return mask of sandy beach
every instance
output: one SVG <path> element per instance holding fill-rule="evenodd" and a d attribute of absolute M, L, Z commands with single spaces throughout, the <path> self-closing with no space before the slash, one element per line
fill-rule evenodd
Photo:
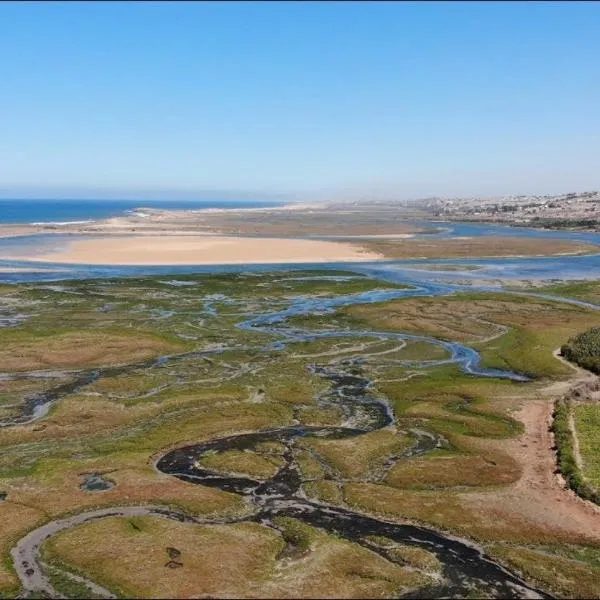
<path fill-rule="evenodd" d="M 112 237 L 108 240 L 97 238 L 70 241 L 66 249 L 27 256 L 12 256 L 10 259 L 71 264 L 110 265 L 183 265 L 285 263 L 296 263 L 375 260 L 383 258 L 379 253 L 366 251 L 359 246 L 338 242 L 276 238 L 252 238 L 220 236 L 201 237 L 164 235 L 160 236 L 142 236 L 131 235 L 124 237 Z"/>

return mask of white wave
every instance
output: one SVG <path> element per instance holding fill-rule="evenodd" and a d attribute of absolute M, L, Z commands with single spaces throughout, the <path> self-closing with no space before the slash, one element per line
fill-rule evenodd
<path fill-rule="evenodd" d="M 61 226 L 68 225 L 73 225 L 86 224 L 93 223 L 93 220 L 77 220 L 73 221 L 64 221 L 60 222 L 56 221 L 50 221 L 32 222 L 28 224 L 35 226 L 57 225 Z"/>

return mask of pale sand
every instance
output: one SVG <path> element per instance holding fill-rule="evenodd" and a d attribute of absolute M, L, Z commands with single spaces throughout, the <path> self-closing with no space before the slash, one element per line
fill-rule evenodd
<path fill-rule="evenodd" d="M 67 249 L 35 255 L 11 258 L 20 260 L 78 264 L 103 265 L 190 265 L 264 263 L 299 263 L 376 260 L 383 258 L 380 254 L 363 250 L 360 246 L 347 243 L 325 241 L 276 238 L 252 238 L 219 236 L 201 237 L 163 235 L 154 237 L 142 236 L 112 237 L 108 239 L 86 239 L 69 242 Z"/>
<path fill-rule="evenodd" d="M 0 238 L 13 237 L 35 234 L 42 233 L 46 233 L 45 229 L 41 226 L 19 225 L 6 224 L 8 225 L 1 224 L 0 227 Z"/>

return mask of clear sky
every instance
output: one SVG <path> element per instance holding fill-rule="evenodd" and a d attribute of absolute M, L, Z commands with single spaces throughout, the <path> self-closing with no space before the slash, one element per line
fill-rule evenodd
<path fill-rule="evenodd" d="M 1 3 L 0 8 L 0 193 L 4 196 L 52 197 L 58 195 L 191 197 L 201 190 L 249 190 L 264 193 L 373 192 L 400 197 L 577 191 L 600 187 L 600 3 L 522 2 L 493 3 L 293 2 L 161 3 L 157 2 Z"/>

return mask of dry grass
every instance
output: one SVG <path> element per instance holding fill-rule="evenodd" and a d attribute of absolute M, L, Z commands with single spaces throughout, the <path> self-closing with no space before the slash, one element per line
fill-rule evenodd
<path fill-rule="evenodd" d="M 263 390 L 267 399 L 271 401 L 291 405 L 313 405 L 315 396 L 328 387 L 327 381 L 323 378 L 309 372 L 304 363 L 295 362 L 291 360 L 286 360 L 286 356 L 281 356 L 253 374 L 249 373 L 239 380 L 238 384 L 244 384 L 250 392 Z"/>
<path fill-rule="evenodd" d="M 495 325 L 478 322 L 475 318 L 483 316 L 488 312 L 487 307 L 475 302 L 460 302 L 454 298 L 425 298 L 413 299 L 406 299 L 388 302 L 383 305 L 361 305 L 348 308 L 346 312 L 352 316 L 368 322 L 371 327 L 385 330 L 434 336 L 438 338 L 454 341 L 468 342 L 493 335 L 502 331 Z M 502 310 L 503 306 L 498 306 L 498 311 Z"/>
<path fill-rule="evenodd" d="M 255 452 L 234 450 L 206 456 L 199 461 L 199 464 L 207 468 L 233 474 L 247 475 L 261 479 L 267 479 L 275 475 L 278 469 L 282 466 L 284 462 L 281 457 L 273 456 L 264 457 Z"/>
<path fill-rule="evenodd" d="M 110 398 L 121 399 L 135 398 L 149 392 L 166 384 L 171 384 L 176 381 L 176 377 L 172 375 L 159 374 L 153 375 L 145 372 L 136 374 L 131 373 L 119 375 L 120 376 L 102 378 L 86 387 L 86 393 L 98 393 Z"/>
<path fill-rule="evenodd" d="M 370 470 L 382 462 L 389 455 L 394 452 L 398 452 L 409 445 L 410 440 L 407 436 L 403 436 L 390 429 L 384 429 L 362 435 L 356 438 L 351 438 L 343 440 L 321 440 L 317 439 L 303 440 L 302 444 L 313 449 L 327 462 L 340 472 L 343 477 L 350 478 L 364 477 Z"/>
<path fill-rule="evenodd" d="M 384 355 L 380 358 L 386 359 L 403 360 L 435 360 L 444 359 L 449 357 L 449 352 L 438 346 L 425 342 L 408 342 L 405 347 L 396 352 Z"/>
<path fill-rule="evenodd" d="M 175 419 L 179 416 L 187 416 L 189 420 L 176 429 L 161 429 L 169 444 L 181 440 L 196 441 L 190 423 L 194 423 L 200 436 L 207 426 L 214 435 L 224 430 L 222 421 L 219 428 L 218 420 L 226 415 L 233 419 L 226 425 L 235 433 L 239 417 L 247 416 L 263 426 L 268 425 L 270 416 L 274 418 L 274 424 L 281 423 L 281 413 L 287 409 L 267 402 L 260 405 L 245 403 L 247 390 L 235 388 L 223 393 L 218 390 L 210 390 L 191 394 L 175 395 L 157 402 L 152 399 L 131 406 L 97 397 L 80 395 L 67 397 L 57 403 L 49 415 L 40 422 L 15 428 L 0 428 L 0 447 L 46 440 L 61 440 L 114 435 L 118 445 L 118 439 L 135 430 L 133 426 L 148 421 L 157 421 L 156 426 L 146 425 L 151 430 L 158 429 L 161 419 Z M 189 434 L 188 438 L 178 437 L 185 432 Z M 157 437 L 164 438 L 158 432 Z M 148 447 L 144 440 L 144 448 Z"/>
<path fill-rule="evenodd" d="M 295 456 L 298 467 L 304 479 L 320 479 L 325 475 L 325 471 L 323 467 L 314 455 L 313 455 L 306 450 L 300 450 L 298 444 Z"/>
<path fill-rule="evenodd" d="M 457 455 L 449 454 L 438 456 L 422 457 L 411 459 L 397 463 L 385 480 L 390 486 L 405 488 L 439 488 L 461 486 L 478 486 L 501 485 L 511 483 L 517 480 L 521 474 L 518 463 L 506 455 L 498 453 L 492 455 Z"/>
<path fill-rule="evenodd" d="M 150 335 L 137 332 L 133 335 L 119 335 L 106 332 L 82 331 L 41 337 L 32 335 L 19 335 L 16 339 L 9 333 L 2 335 L 2 345 L 0 349 L 0 363 L 4 372 L 13 372 L 57 368 L 89 367 L 122 364 L 140 361 L 174 351 L 182 347 Z"/>
<path fill-rule="evenodd" d="M 155 517 L 130 518 L 112 518 L 87 524 L 60 534 L 48 542 L 44 554 L 52 559 L 61 561 L 87 573 L 95 580 L 130 597 L 160 598 L 167 597 L 189 598 L 203 596 L 261 598 L 327 597 L 336 598 L 376 598 L 416 587 L 426 579 L 422 575 L 389 563 L 378 556 L 356 545 L 334 538 L 302 523 L 298 523 L 309 550 L 298 559 L 277 560 L 284 546 L 283 538 L 274 530 L 252 523 L 232 525 L 200 525 L 184 524 Z M 181 551 L 180 568 L 168 568 L 168 546 Z"/>
<path fill-rule="evenodd" d="M 322 479 L 320 479 L 303 484 L 303 490 L 306 492 L 307 496 L 321 501 L 336 505 L 341 505 L 343 502 L 343 495 L 341 489 L 334 481 Z"/>
<path fill-rule="evenodd" d="M 235 213 L 224 215 L 209 215 L 204 219 L 212 228 L 224 233 L 278 235 L 287 236 L 310 235 L 362 235 L 403 234 L 416 232 L 420 229 L 406 222 L 406 215 L 402 213 L 378 215 L 370 208 L 354 214 L 332 210 L 310 212 L 300 211 L 296 214 L 291 212 L 271 213 L 267 215 L 259 213 L 253 215 L 249 213 L 243 214 Z"/>
<path fill-rule="evenodd" d="M 153 426 L 147 423 L 132 434 L 128 431 L 132 425 L 107 431 L 105 426 L 99 434 L 95 427 L 89 427 L 86 435 L 68 435 L 69 427 L 65 428 L 63 439 L 55 437 L 53 443 L 40 442 L 16 445 L 3 458 L 16 467 L 22 467 L 25 462 L 34 461 L 23 474 L 16 473 L 0 480 L 0 487 L 9 493 L 9 500 L 36 508 L 52 517 L 58 517 L 68 512 L 92 507 L 125 504 L 160 504 L 172 506 L 194 513 L 237 513 L 246 509 L 239 496 L 183 482 L 155 470 L 150 462 L 171 447 L 197 442 L 216 436 L 255 430 L 289 423 L 292 414 L 268 405 L 235 404 L 208 412 L 204 410 L 177 412 L 170 418 L 160 414 Z M 107 473 L 116 484 L 112 489 L 99 493 L 91 493 L 80 490 L 81 476 L 84 472 Z M 70 432 L 82 432 L 75 422 Z M 96 418 L 92 417 L 87 421 L 87 425 L 94 425 Z M 60 428 L 60 419 L 53 427 Z M 5 430 L 6 434 L 19 431 Z"/>
<path fill-rule="evenodd" d="M 296 538 L 300 537 L 303 546 L 307 546 L 309 551 L 299 558 L 279 561 L 267 584 L 261 590 L 263 597 L 272 598 L 368 598 L 395 597 L 428 582 L 428 578 L 425 574 L 393 564 L 356 544 L 348 542 L 292 519 L 286 519 L 288 528 L 292 527 Z"/>
<path fill-rule="evenodd" d="M 574 598 L 600 598 L 600 568 L 586 563 L 550 554 L 544 551 L 525 548 L 518 548 L 501 545 L 495 545 L 486 550 L 493 557 L 502 561 L 506 566 L 520 574 L 525 580 L 549 590 L 559 597 Z"/>
<path fill-rule="evenodd" d="M 158 405 L 150 403 L 133 407 L 126 407 L 120 404 L 96 397 L 80 396 L 71 396 L 57 403 L 49 416 L 41 421 L 20 427 L 0 429 L 0 446 L 7 446 L 50 439 L 57 440 L 79 436 L 93 435 L 102 432 L 107 433 L 116 429 L 139 421 L 157 414 L 161 410 Z"/>
<path fill-rule="evenodd" d="M 228 435 L 287 425 L 298 419 L 302 424 L 339 424 L 340 412 L 316 407 L 313 398 L 330 383 L 306 371 L 307 359 L 291 358 L 287 352 L 256 355 L 243 351 L 227 353 L 205 369 L 191 361 L 103 381 L 85 389 L 103 396 L 73 395 L 57 403 L 47 417 L 32 425 L 1 429 L 0 490 L 8 492 L 8 501 L 0 505 L 0 550 L 6 553 L 17 537 L 44 521 L 95 507 L 160 504 L 202 515 L 246 514 L 249 508 L 238 496 L 183 482 L 155 471 L 152 462 L 168 449 Z M 547 502 L 532 503 L 518 480 L 524 461 L 505 454 L 519 428 L 509 411 L 540 392 L 541 384 L 522 384 L 464 376 L 454 365 L 429 370 L 426 376 L 398 382 L 398 373 L 375 358 L 363 366 L 368 377 L 375 373 L 377 391 L 392 401 L 402 427 L 418 427 L 443 434 L 449 441 L 449 449 L 418 458 L 402 460 L 390 471 L 385 486 L 363 482 L 385 457 L 402 449 L 412 440 L 387 429 L 345 440 L 300 439 L 294 451 L 308 496 L 397 520 L 409 519 L 481 541 L 525 544 L 590 542 L 581 529 L 567 521 L 551 521 Z M 128 519 L 101 520 L 62 534 L 49 544 L 50 552 L 125 595 L 284 597 L 380 597 L 401 593 L 425 580 L 416 571 L 436 570 L 432 557 L 413 548 L 397 547 L 393 551 L 406 568 L 391 565 L 368 551 L 299 523 L 310 550 L 303 555 L 282 557 L 283 540 L 279 532 L 256 525 L 203 527 L 150 518 L 134 520 L 136 530 Z M 448 298 L 412 299 L 348 309 L 354 319 L 378 328 L 422 333 L 479 344 L 487 361 L 501 365 L 532 365 L 536 372 L 558 377 L 569 371 L 549 353 L 568 336 L 600 320 L 596 313 L 550 302 L 488 294 L 467 294 Z M 4 356 L 22 342 L 27 360 L 40 362 L 44 352 L 56 352 L 57 360 L 133 362 L 130 352 L 159 352 L 152 344 L 169 344 L 158 338 L 88 330 L 81 334 L 97 354 L 86 355 L 67 333 L 38 338 L 22 330 L 5 336 Z M 281 444 L 269 441 L 248 452 L 227 452 L 204 458 L 205 465 L 257 477 L 270 477 L 281 462 Z M 117 484 L 110 490 L 94 493 L 81 491 L 82 473 L 99 472 Z M 178 376 L 185 383 L 142 400 L 115 397 L 139 394 Z M 416 343 L 383 358 L 429 357 L 431 346 Z M 166 545 L 181 549 L 183 568 L 167 569 Z M 309 448 L 340 477 L 353 480 L 343 485 L 327 479 L 324 467 L 308 452 Z M 290 346 L 289 352 L 336 350 L 335 345 L 318 342 L 313 346 Z M 243 364 L 255 370 L 230 381 L 219 381 Z M 16 579 L 5 567 L 0 591 L 13 590 Z M 546 577 L 556 568 L 557 578 L 569 577 L 568 568 L 552 561 Z M 0 401 L 31 391 L 12 384 Z M 515 328 L 495 340 L 480 341 L 503 331 L 496 323 Z M 226 334 L 234 319 L 214 318 Z M 216 380 L 212 389 L 196 381 L 207 376 Z M 380 350 L 386 344 L 375 344 L 368 350 Z"/>
<path fill-rule="evenodd" d="M 342 417 L 341 410 L 334 408 L 325 408 L 323 409 L 311 406 L 305 406 L 298 409 L 298 418 L 304 425 L 311 426 L 339 426 Z"/>
<path fill-rule="evenodd" d="M 441 239 L 408 239 L 360 242 L 362 246 L 367 250 L 381 253 L 387 258 L 401 259 L 406 258 L 464 258 L 502 256 L 575 254 L 576 253 L 596 253 L 598 248 L 594 245 L 564 240 L 516 237 L 481 236 L 474 238 L 463 239 L 459 238 Z"/>
<path fill-rule="evenodd" d="M 261 583 L 275 564 L 275 557 L 283 547 L 283 541 L 277 533 L 265 527 L 251 523 L 235 525 L 206 525 L 184 524 L 156 517 L 131 518 L 108 518 L 67 531 L 49 541 L 46 554 L 55 557 L 89 574 L 92 579 L 120 592 L 127 597 L 158 598 L 189 598 L 201 596 L 256 597 Z M 171 560 L 166 552 L 168 547 L 177 548 L 182 554 L 178 560 L 184 565 L 178 569 L 165 566 Z"/>
<path fill-rule="evenodd" d="M 158 472 L 149 466 L 138 467 L 136 457 L 131 457 L 129 466 L 126 459 L 82 461 L 79 465 L 68 464 L 68 461 L 49 461 L 42 463 L 41 468 L 47 468 L 48 472 L 35 478 L 14 478 L 2 481 L 1 485 L 9 495 L 10 502 L 35 508 L 54 518 L 70 512 L 99 507 L 122 505 L 162 505 L 176 507 L 195 514 L 231 514 L 245 511 L 244 505 L 239 496 L 210 488 L 196 486 Z M 105 474 L 117 485 L 103 492 L 87 492 L 80 489 L 82 473 L 97 472 Z"/>
<path fill-rule="evenodd" d="M 346 310 L 349 314 L 367 322 L 374 327 L 395 331 L 428 335 L 451 341 L 474 342 L 503 332 L 503 326 L 524 327 L 528 325 L 542 327 L 556 327 L 565 318 L 571 319 L 577 322 L 589 320 L 593 315 L 591 310 L 534 299 L 513 298 L 482 293 L 480 294 L 463 294 L 445 298 L 423 298 L 398 300 L 379 305 L 364 305 L 352 307 Z"/>
<path fill-rule="evenodd" d="M 551 524 L 545 525 L 540 522 L 535 522 L 507 507 L 505 511 L 492 511 L 483 503 L 468 503 L 470 493 L 427 491 L 408 491 L 382 485 L 354 483 L 344 485 L 344 494 L 347 503 L 354 508 L 373 514 L 378 514 L 394 519 L 409 519 L 481 541 L 508 541 L 520 543 L 584 543 L 588 541 L 576 533 L 554 528 Z"/>
<path fill-rule="evenodd" d="M 369 536 L 367 539 L 378 547 L 388 550 L 395 559 L 408 566 L 419 569 L 425 569 L 437 572 L 441 572 L 441 564 L 436 555 L 422 548 L 400 544 L 388 538 L 380 536 Z"/>

